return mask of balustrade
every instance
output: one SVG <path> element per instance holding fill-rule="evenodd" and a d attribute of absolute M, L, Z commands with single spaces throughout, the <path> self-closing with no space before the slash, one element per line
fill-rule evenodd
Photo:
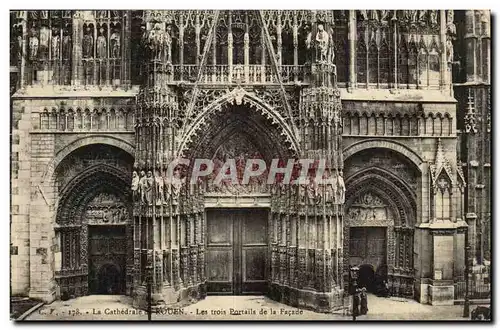
<path fill-rule="evenodd" d="M 272 69 L 271 65 L 208 65 L 203 68 L 199 83 L 202 84 L 228 84 L 232 83 L 241 84 L 279 84 L 278 80 Z M 291 84 L 297 82 L 304 82 L 306 75 L 309 71 L 305 65 L 281 65 L 278 69 L 281 75 L 282 82 L 286 84 Z M 197 78 L 199 66 L 195 65 L 178 65 L 173 65 L 173 82 L 181 82 L 194 83 Z"/>

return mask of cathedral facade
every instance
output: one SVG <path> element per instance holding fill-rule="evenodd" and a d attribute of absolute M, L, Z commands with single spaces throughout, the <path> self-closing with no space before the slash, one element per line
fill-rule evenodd
<path fill-rule="evenodd" d="M 490 15 L 488 11 L 410 10 L 154 11 L 11 11 L 11 102 L 12 120 L 11 293 L 50 301 L 94 294 L 132 295 L 135 307 L 147 306 L 147 287 L 152 286 L 152 304 L 158 306 L 203 299 L 207 295 L 263 294 L 286 304 L 326 312 L 340 307 L 348 291 L 350 266 L 359 266 L 359 280 L 370 290 L 385 282 L 391 295 L 412 298 L 424 304 L 453 304 L 464 278 L 465 264 L 473 259 L 481 263 L 490 258 L 490 126 Z M 291 159 L 325 160 L 326 170 L 334 180 L 333 186 L 281 185 L 256 178 L 247 185 L 206 180 L 193 183 L 188 170 L 197 159 L 211 159 L 217 167 L 229 158 L 241 161 L 258 158 L 269 164 L 276 158 L 282 168 Z M 190 162 L 168 174 L 169 164 L 181 158 Z"/>

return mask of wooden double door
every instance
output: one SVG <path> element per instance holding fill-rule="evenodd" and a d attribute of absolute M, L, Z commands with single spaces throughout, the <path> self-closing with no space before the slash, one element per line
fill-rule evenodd
<path fill-rule="evenodd" d="M 267 291 L 268 257 L 268 210 L 264 209 L 207 209 L 206 263 L 207 289 L 208 294 L 246 295 L 257 294 L 263 294 Z"/>
<path fill-rule="evenodd" d="M 121 225 L 109 226 L 102 226 L 89 226 L 89 290 L 90 294 L 125 294 L 125 284 L 126 244 L 125 226 Z"/>

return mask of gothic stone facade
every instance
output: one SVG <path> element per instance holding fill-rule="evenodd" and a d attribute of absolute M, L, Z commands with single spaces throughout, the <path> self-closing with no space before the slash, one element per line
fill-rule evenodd
<path fill-rule="evenodd" d="M 233 294 L 262 293 L 287 304 L 324 311 L 339 307 L 348 282 L 349 265 L 366 265 L 388 282 L 391 293 L 431 304 L 453 304 L 455 286 L 463 281 L 467 232 L 477 259 L 489 258 L 490 184 L 490 64 L 489 12 L 440 10 L 300 11 L 17 11 L 11 13 L 12 151 L 11 289 L 13 295 L 27 295 L 49 301 L 96 293 L 119 293 L 133 296 L 135 306 L 146 306 L 146 282 L 152 283 L 153 303 L 159 305 L 204 298 L 208 294 Z M 179 154 L 190 159 L 259 156 L 263 158 L 323 158 L 337 179 L 333 193 L 323 190 L 308 194 L 307 187 L 268 186 L 259 181 L 247 186 L 229 186 L 172 184 L 165 174 L 167 164 Z"/>

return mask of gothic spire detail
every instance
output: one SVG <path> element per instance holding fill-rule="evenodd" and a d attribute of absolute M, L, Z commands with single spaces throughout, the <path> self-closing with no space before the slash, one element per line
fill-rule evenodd
<path fill-rule="evenodd" d="M 437 141 L 437 149 L 434 163 L 430 165 L 430 171 L 432 183 L 433 186 L 436 186 L 437 180 L 443 172 L 449 179 L 449 181 L 453 183 L 453 177 L 452 173 L 453 173 L 451 165 L 447 158 L 445 156 L 444 151 L 440 137 Z"/>

